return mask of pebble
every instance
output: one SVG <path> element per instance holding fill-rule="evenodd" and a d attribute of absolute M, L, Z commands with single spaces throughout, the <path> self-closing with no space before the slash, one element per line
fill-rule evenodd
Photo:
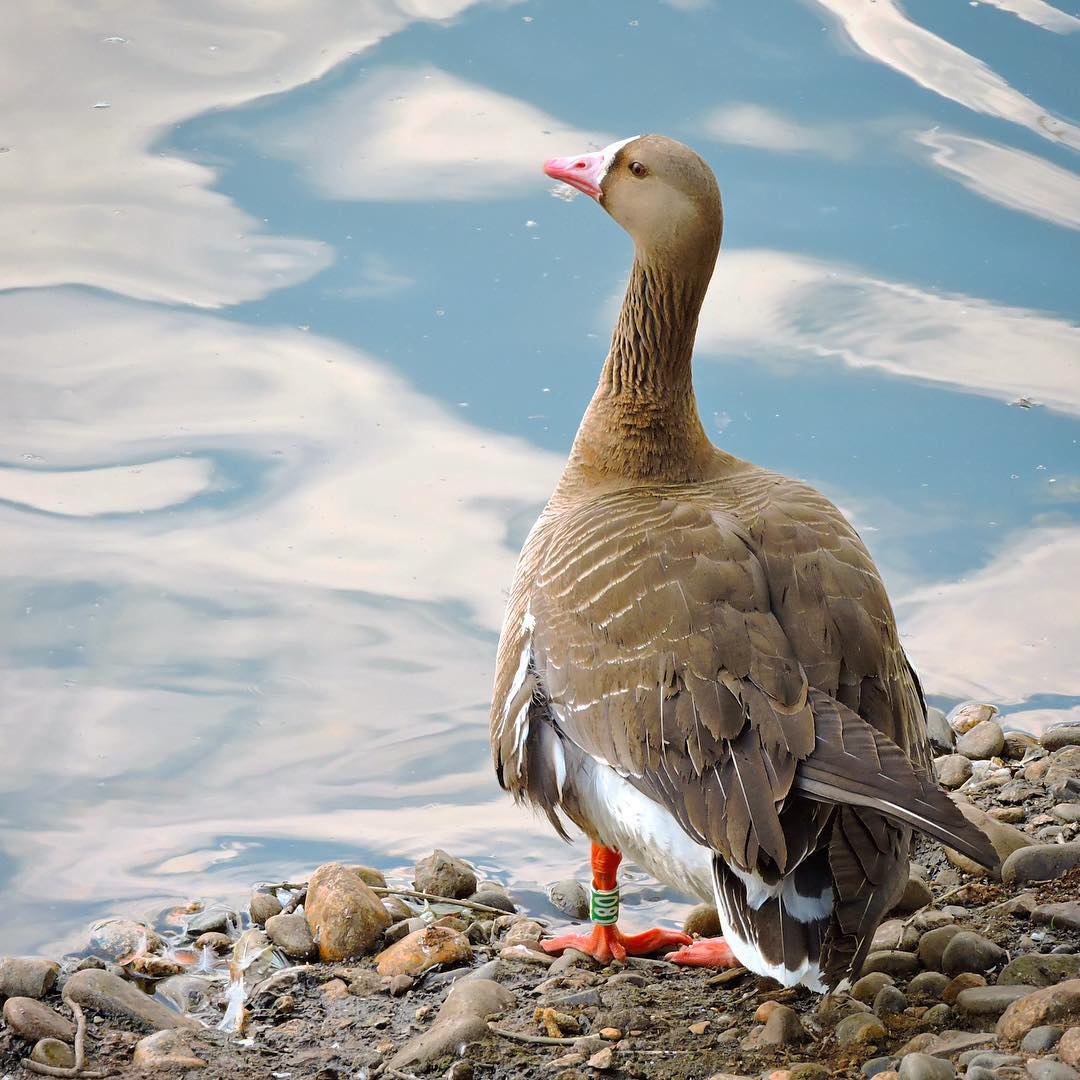
<path fill-rule="evenodd" d="M 946 1059 L 923 1053 L 910 1053 L 901 1060 L 898 1072 L 901 1080 L 952 1080 L 956 1075 L 953 1065 Z"/>
<path fill-rule="evenodd" d="M 1026 1071 L 1031 1080 L 1078 1080 L 1079 1075 L 1077 1071 L 1064 1063 L 1047 1060 L 1032 1059 L 1027 1062 Z"/>
<path fill-rule="evenodd" d="M 376 868 L 361 864 L 346 864 L 348 870 L 360 878 L 366 884 L 370 887 L 374 887 L 387 888 L 387 882 L 384 873 Z"/>
<path fill-rule="evenodd" d="M 932 747 L 939 753 L 949 753 L 955 743 L 956 734 L 947 719 L 943 711 L 930 705 L 926 710 L 926 727 L 927 735 Z"/>
<path fill-rule="evenodd" d="M 925 971 L 914 976 L 908 985 L 907 990 L 908 995 L 914 1000 L 940 1000 L 944 991 L 951 981 L 945 975 L 935 971 Z"/>
<path fill-rule="evenodd" d="M 991 719 L 980 722 L 957 737 L 955 752 L 974 760 L 985 761 L 1000 755 L 1004 747 L 1004 732 L 996 720 Z"/>
<path fill-rule="evenodd" d="M 694 937 L 709 938 L 722 936 L 722 928 L 717 910 L 714 905 L 703 904 L 693 907 L 686 917 L 683 926 L 683 932 Z"/>
<path fill-rule="evenodd" d="M 1057 1054 L 1062 1061 L 1074 1067 L 1080 1066 L 1080 1026 L 1073 1026 L 1066 1030 L 1056 1046 Z"/>
<path fill-rule="evenodd" d="M 877 972 L 882 972 L 895 977 L 901 977 L 911 975 L 919 969 L 919 959 L 915 954 L 896 950 L 882 950 L 868 954 L 862 968 L 862 975 Z"/>
<path fill-rule="evenodd" d="M 845 1047 L 861 1044 L 871 1043 L 886 1037 L 887 1033 L 885 1028 L 880 1019 L 869 1013 L 857 1013 L 843 1019 L 835 1026 L 835 1036 L 840 1046 Z"/>
<path fill-rule="evenodd" d="M 226 934 L 214 931 L 209 931 L 198 936 L 193 943 L 195 948 L 200 950 L 209 947 L 215 954 L 222 955 L 231 951 L 233 942 Z"/>
<path fill-rule="evenodd" d="M 187 933 L 194 938 L 203 933 L 210 932 L 224 933 L 228 931 L 231 923 L 234 927 L 239 921 L 237 913 L 229 909 L 215 907 L 195 914 L 187 922 Z M 148 946 L 150 951 L 158 951 L 159 945 Z"/>
<path fill-rule="evenodd" d="M 922 1021 L 929 1027 L 942 1027 L 951 1022 L 953 1015 L 951 1007 L 947 1004 L 942 1002 L 931 1007 L 922 1015 Z"/>
<path fill-rule="evenodd" d="M 113 918 L 97 922 L 90 928 L 90 946 L 110 960 L 117 960 L 143 948 L 151 952 L 161 951 L 165 942 L 155 931 L 141 923 L 125 918 Z"/>
<path fill-rule="evenodd" d="M 500 1015 L 514 1006 L 516 999 L 515 994 L 495 981 L 488 979 L 468 979 L 454 984 L 444 1000 L 437 1015 L 437 1019 L 444 1022 L 466 1016 L 475 1016 L 485 1020 Z"/>
<path fill-rule="evenodd" d="M 968 731 L 978 724 L 992 719 L 998 714 L 998 708 L 992 704 L 969 701 L 958 705 L 951 710 L 946 719 L 953 731 L 958 734 L 962 734 Z"/>
<path fill-rule="evenodd" d="M 468 898 L 474 902 L 486 905 L 511 914 L 515 913 L 517 909 L 512 899 L 504 893 L 498 890 L 481 888 Z"/>
<path fill-rule="evenodd" d="M 930 888 L 923 876 L 913 871 L 909 871 L 909 876 L 903 893 L 892 909 L 900 914 L 909 914 L 931 903 L 933 898 Z"/>
<path fill-rule="evenodd" d="M 305 909 L 306 920 L 323 962 L 334 962 L 361 956 L 371 952 L 384 931 L 390 924 L 390 916 L 377 895 L 355 874 L 341 863 L 326 863 L 315 870 L 309 881 Z"/>
<path fill-rule="evenodd" d="M 391 977 L 388 988 L 389 992 L 392 997 L 400 997 L 412 989 L 416 982 L 412 975 L 404 974 L 399 974 Z"/>
<path fill-rule="evenodd" d="M 438 965 L 454 967 L 467 962 L 472 956 L 472 947 L 465 935 L 449 928 L 432 926 L 412 933 L 389 947 L 376 957 L 376 970 L 382 975 L 410 974 L 414 976 Z"/>
<path fill-rule="evenodd" d="M 983 832 L 989 840 L 999 858 L 1004 861 L 1017 849 L 1033 845 L 1032 839 L 1020 829 L 994 818 L 980 808 L 965 799 L 958 799 L 955 804 L 965 818 Z M 977 876 L 985 877 L 988 873 L 987 869 L 946 846 L 945 851 L 949 861 L 965 872 Z"/>
<path fill-rule="evenodd" d="M 892 976 L 882 971 L 874 971 L 859 978 L 852 986 L 850 992 L 852 997 L 857 1001 L 868 1003 L 872 1002 L 883 987 L 894 985 Z"/>
<path fill-rule="evenodd" d="M 895 1057 L 890 1057 L 884 1056 L 871 1059 L 864 1063 L 861 1068 L 862 1075 L 868 1080 L 888 1070 L 894 1070 L 898 1064 L 899 1059 Z"/>
<path fill-rule="evenodd" d="M 899 919 L 890 919 L 880 924 L 872 939 L 870 951 L 896 950 L 913 952 L 917 949 L 920 933 L 915 926 Z"/>
<path fill-rule="evenodd" d="M 961 927 L 951 924 L 924 933 L 919 943 L 918 950 L 918 958 L 924 968 L 941 971 L 942 958 L 947 946 L 955 935 L 963 932 Z"/>
<path fill-rule="evenodd" d="M 174 1011 L 152 998 L 127 981 L 107 971 L 89 969 L 72 974 L 65 986 L 65 996 L 80 1005 L 110 1015 L 126 1017 L 147 1028 L 155 1030 L 177 1028 L 200 1028 L 199 1022 Z"/>
<path fill-rule="evenodd" d="M 964 972 L 950 979 L 942 993 L 941 1000 L 950 1005 L 955 1002 L 959 994 L 965 990 L 977 987 L 987 986 L 987 980 L 983 975 L 971 972 Z"/>
<path fill-rule="evenodd" d="M 1020 984 L 1037 987 L 1046 987 L 1068 979 L 1080 978 L 1080 955 L 1055 955 L 1035 953 L 1028 953 L 1009 962 L 998 975 L 997 982 L 1001 985 L 1016 985 Z"/>
<path fill-rule="evenodd" d="M 601 1071 L 606 1071 L 614 1068 L 614 1048 L 611 1046 L 606 1046 L 588 1058 L 587 1065 L 591 1068 Z"/>
<path fill-rule="evenodd" d="M 1021 760 L 1030 749 L 1039 745 L 1037 740 L 1031 735 L 1025 732 L 1015 731 L 1005 731 L 1005 745 L 1002 756 L 1014 760 Z"/>
<path fill-rule="evenodd" d="M 167 1030 L 158 1032 L 142 1039 L 136 1044 L 133 1057 L 133 1065 L 143 1069 L 198 1069 L 207 1067 L 207 1062 L 194 1054 L 184 1036 L 175 1031 Z"/>
<path fill-rule="evenodd" d="M 414 871 L 414 886 L 417 890 L 424 891 L 456 899 L 466 898 L 477 891 L 477 878 L 475 872 L 463 861 L 450 855 L 442 849 L 436 849 L 431 855 L 417 862 Z"/>
<path fill-rule="evenodd" d="M 1063 1034 L 1063 1030 L 1059 1027 L 1052 1025 L 1042 1025 L 1031 1030 L 1023 1038 L 1019 1048 L 1026 1053 L 1039 1054 L 1049 1053 L 1057 1045 Z"/>
<path fill-rule="evenodd" d="M 1006 960 L 1006 952 L 997 945 L 981 935 L 970 931 L 962 931 L 953 936 L 944 949 L 941 959 L 941 970 L 947 975 L 954 976 L 964 972 L 985 972 Z"/>
<path fill-rule="evenodd" d="M 1047 729 L 1040 737 L 1040 744 L 1045 750 L 1054 751 L 1073 746 L 1080 746 L 1080 723 L 1071 722 L 1056 724 Z"/>
<path fill-rule="evenodd" d="M 1080 930 L 1080 902 L 1076 901 L 1051 903 L 1038 906 L 1031 913 L 1031 920 L 1038 924 L 1045 924 L 1057 929 Z"/>
<path fill-rule="evenodd" d="M 985 1017 L 997 1017 L 1004 1013 L 1008 1007 L 1021 998 L 1033 992 L 1033 988 L 1026 986 L 1008 986 L 996 985 L 975 987 L 963 990 L 957 995 L 956 1006 L 958 1011 L 968 1016 Z"/>
<path fill-rule="evenodd" d="M 457 1057 L 467 1045 L 491 1035 L 485 1021 L 474 1014 L 433 1024 L 430 1029 L 407 1042 L 387 1063 L 387 1071 L 404 1069 L 411 1065 L 422 1065 L 444 1056 Z"/>
<path fill-rule="evenodd" d="M 1008 1040 L 1018 1040 L 1034 1027 L 1050 1024 L 1065 1026 L 1080 1022 L 1080 979 L 1064 981 L 1054 986 L 1036 990 L 1010 1005 L 999 1021 L 997 1029 L 999 1035 Z"/>
<path fill-rule="evenodd" d="M 49 1038 L 64 1041 L 72 1041 L 75 1034 L 75 1026 L 54 1010 L 39 1001 L 26 997 L 11 997 L 4 1003 L 3 1018 L 12 1031 L 21 1037 L 30 1040 Z"/>
<path fill-rule="evenodd" d="M 1051 810 L 1051 814 L 1059 820 L 1068 823 L 1080 823 L 1080 802 L 1067 802 L 1055 805 Z"/>
<path fill-rule="evenodd" d="M 265 929 L 268 938 L 290 958 L 301 960 L 311 959 L 316 955 L 317 949 L 305 916 L 298 914 L 278 914 L 266 918 Z"/>
<path fill-rule="evenodd" d="M 503 946 L 508 947 L 522 945 L 532 948 L 539 948 L 539 944 L 544 932 L 543 928 L 536 920 L 522 919 L 513 924 L 508 930 L 503 939 Z"/>
<path fill-rule="evenodd" d="M 1013 884 L 1021 882 L 1051 880 L 1060 877 L 1068 871 L 1080 865 L 1080 841 L 1062 844 L 1043 844 L 1022 848 L 1009 855 L 1002 867 L 1002 879 L 1005 884 Z"/>
<path fill-rule="evenodd" d="M 272 917 L 280 915 L 282 911 L 282 905 L 273 893 L 265 891 L 255 891 L 251 897 L 249 907 L 251 920 L 255 925 L 262 926 Z"/>
<path fill-rule="evenodd" d="M 934 763 L 935 771 L 938 781 L 944 786 L 951 789 L 957 788 L 972 776 L 973 767 L 969 758 L 961 754 L 954 753 L 935 759 Z"/>
<path fill-rule="evenodd" d="M 589 915 L 589 897 L 584 887 L 576 879 L 563 879 L 553 884 L 548 891 L 548 897 L 553 906 L 571 918 L 577 920 L 587 919 Z"/>
<path fill-rule="evenodd" d="M 44 997 L 55 985 L 61 967 L 54 961 L 35 957 L 5 957 L 0 960 L 0 997 L 20 997 L 36 999 Z"/>
<path fill-rule="evenodd" d="M 55 1068 L 66 1069 L 72 1069 L 75 1064 L 75 1054 L 73 1049 L 66 1043 L 55 1038 L 43 1038 L 35 1044 L 30 1053 L 31 1060 L 37 1063 Z"/>
<path fill-rule="evenodd" d="M 155 985 L 156 995 L 170 1001 L 182 1012 L 193 1012 L 205 1004 L 211 984 L 209 980 L 192 975 L 180 974 L 166 978 Z"/>
<path fill-rule="evenodd" d="M 873 1011 L 878 1017 L 903 1013 L 908 1007 L 908 1000 L 904 993 L 894 986 L 883 986 L 876 995 L 873 1002 Z"/>
<path fill-rule="evenodd" d="M 533 964 L 538 964 L 549 967 L 555 962 L 554 958 L 544 952 L 535 950 L 522 945 L 516 945 L 502 948 L 499 954 L 501 958 L 508 960 L 515 960 Z"/>

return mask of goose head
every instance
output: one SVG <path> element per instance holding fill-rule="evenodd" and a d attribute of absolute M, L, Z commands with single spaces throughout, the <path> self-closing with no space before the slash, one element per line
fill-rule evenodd
<path fill-rule="evenodd" d="M 723 215 L 721 199 L 715 175 L 707 163 L 690 147 L 664 136 L 652 134 L 617 141 L 599 151 L 573 156 L 551 158 L 542 165 L 546 175 L 566 183 L 597 201 L 628 233 L 642 254 L 683 253 L 688 247 L 715 253 L 722 233 Z"/>

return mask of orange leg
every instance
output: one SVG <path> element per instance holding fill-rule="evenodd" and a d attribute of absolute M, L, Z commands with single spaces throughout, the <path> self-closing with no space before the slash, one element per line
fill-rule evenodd
<path fill-rule="evenodd" d="M 613 959 L 622 960 L 628 955 L 647 955 L 672 945 L 692 946 L 692 939 L 683 933 L 655 928 L 633 935 L 624 935 L 613 921 L 609 923 L 595 922 L 590 934 L 568 934 L 542 942 L 542 947 L 548 952 L 560 952 L 565 949 L 572 948 L 591 956 L 603 964 Z M 619 852 L 593 842 L 591 852 L 594 892 L 612 894 L 605 906 L 603 897 L 594 897 L 592 908 L 595 919 L 599 910 L 612 909 L 617 913 L 617 870 L 622 858 Z"/>
<path fill-rule="evenodd" d="M 724 938 L 703 938 L 689 944 L 668 955 L 667 959 L 674 963 L 689 966 L 720 967 L 733 967 L 740 966 L 740 962 L 734 955 Z"/>

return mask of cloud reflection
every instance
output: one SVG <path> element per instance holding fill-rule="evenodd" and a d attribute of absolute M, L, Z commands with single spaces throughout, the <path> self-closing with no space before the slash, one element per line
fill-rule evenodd
<path fill-rule="evenodd" d="M 805 125 L 792 120 L 776 111 L 754 103 L 745 102 L 730 104 L 716 108 L 706 116 L 703 125 L 703 133 L 718 142 L 789 153 L 809 152 L 837 158 L 849 157 L 855 150 L 855 141 L 849 126 L 831 125 Z"/>
<path fill-rule="evenodd" d="M 1021 19 L 1047 30 L 1062 34 L 1076 32 L 1080 27 L 1080 19 L 1057 8 L 1042 0 L 982 0 L 980 1 L 1015 15 Z"/>
<path fill-rule="evenodd" d="M 976 111 L 1022 125 L 1042 136 L 1080 149 L 1080 128 L 1056 117 L 1014 88 L 983 62 L 908 19 L 894 0 L 878 0 L 874 4 L 861 0 L 814 0 L 838 19 L 852 44 L 867 55 L 903 74 L 924 88 Z"/>
<path fill-rule="evenodd" d="M 718 354 L 744 351 L 775 360 L 837 359 L 855 368 L 877 368 L 897 376 L 950 386 L 1008 401 L 1024 395 L 1066 413 L 1080 413 L 1080 385 L 1076 377 L 1076 358 L 1080 344 L 1080 330 L 1064 321 L 1036 311 L 1000 305 L 970 296 L 929 292 L 912 285 L 871 276 L 859 270 L 785 252 L 758 248 L 722 252 L 702 315 L 698 340 L 698 352 Z"/>
<path fill-rule="evenodd" d="M 340 92 L 331 102 L 299 114 L 288 128 L 262 132 L 264 143 L 290 159 L 302 162 L 318 188 L 334 198 L 381 201 L 468 200 L 516 194 L 537 187 L 540 161 L 557 153 L 572 153 L 610 142 L 610 136 L 571 128 L 524 101 L 466 81 L 432 66 L 380 70 Z"/>

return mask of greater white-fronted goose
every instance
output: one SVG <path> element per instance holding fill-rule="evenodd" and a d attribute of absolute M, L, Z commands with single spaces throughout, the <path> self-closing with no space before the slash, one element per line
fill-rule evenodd
<path fill-rule="evenodd" d="M 670 958 L 688 964 L 741 964 L 786 983 L 827 989 L 860 967 L 876 927 L 906 884 L 911 828 L 920 829 L 990 867 L 998 861 L 986 838 L 966 821 L 926 773 L 925 706 L 917 678 L 903 651 L 883 583 L 863 543 L 837 508 L 813 488 L 733 457 L 710 444 L 700 422 L 692 383 L 691 355 L 699 313 L 723 233 L 720 192 L 710 167 L 686 145 L 649 134 L 613 144 L 600 152 L 546 161 L 544 171 L 594 198 L 633 238 L 635 251 L 629 284 L 599 381 L 557 488 L 523 546 L 499 644 L 490 734 L 498 779 L 513 795 L 543 810 L 562 836 L 568 818 L 593 840 L 593 931 L 546 942 L 552 952 L 571 945 L 602 959 L 682 944 Z M 617 868 L 623 853 L 670 885 L 717 903 L 725 938 L 701 942 L 661 929 L 626 937 L 617 928 Z"/>

